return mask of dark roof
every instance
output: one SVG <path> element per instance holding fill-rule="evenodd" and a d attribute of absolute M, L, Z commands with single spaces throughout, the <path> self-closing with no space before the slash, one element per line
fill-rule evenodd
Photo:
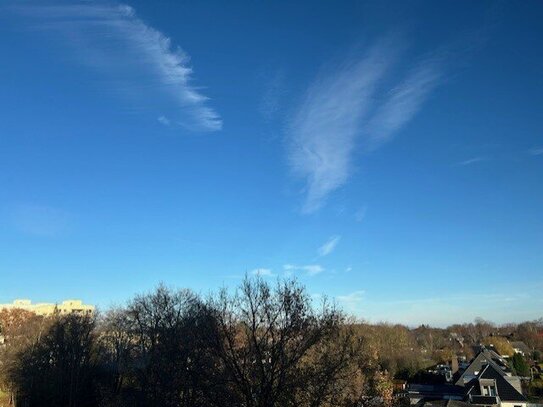
<path fill-rule="evenodd" d="M 486 396 L 476 395 L 471 397 L 471 404 L 495 405 L 496 405 L 500 404 L 498 398 L 494 396 Z"/>
<path fill-rule="evenodd" d="M 475 354 L 477 354 L 484 351 L 492 353 L 494 355 L 493 357 L 501 358 L 503 357 L 493 345 L 485 345 L 481 344 L 479 345 L 473 345 L 472 348 Z"/>
<path fill-rule="evenodd" d="M 463 401 L 455 400 L 435 400 L 433 401 L 428 401 L 423 404 L 423 407 L 469 407 L 472 406 L 468 403 Z"/>
<path fill-rule="evenodd" d="M 500 371 L 492 364 L 488 364 L 478 376 L 477 378 L 469 382 L 466 388 L 468 388 L 467 393 L 471 396 L 478 396 L 483 397 L 480 393 L 480 388 L 479 379 L 492 379 L 496 381 L 497 394 L 502 401 L 526 401 L 527 399 L 520 393 L 505 379 Z"/>
<path fill-rule="evenodd" d="M 417 394 L 423 396 L 439 396 L 440 399 L 444 396 L 461 396 L 465 393 L 465 389 L 459 386 L 449 384 L 439 385 L 409 384 L 407 389 L 408 393 L 413 394 Z"/>
<path fill-rule="evenodd" d="M 446 407 L 447 405 L 448 400 L 434 400 L 432 401 L 428 401 L 424 402 L 423 407 Z"/>
<path fill-rule="evenodd" d="M 529 355 L 531 353 L 531 349 L 522 341 L 515 341 L 511 342 L 511 344 L 514 349 L 518 349 L 524 353 Z"/>
<path fill-rule="evenodd" d="M 446 405 L 446 407 L 468 407 L 471 405 L 468 403 L 463 401 L 455 400 L 448 400 L 448 402 Z"/>
<path fill-rule="evenodd" d="M 504 377 L 507 367 L 504 361 L 498 354 L 491 350 L 483 348 L 476 356 L 472 361 L 468 367 L 462 373 L 458 379 L 455 384 L 459 386 L 465 386 L 464 379 L 471 376 L 475 376 L 482 371 L 485 365 L 492 364 Z"/>

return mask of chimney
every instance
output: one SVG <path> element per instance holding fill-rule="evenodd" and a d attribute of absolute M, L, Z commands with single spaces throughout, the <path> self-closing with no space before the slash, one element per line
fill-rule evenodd
<path fill-rule="evenodd" d="M 451 369 L 453 376 L 457 371 L 458 373 L 459 367 L 458 358 L 455 354 L 452 358 L 451 363 Z"/>

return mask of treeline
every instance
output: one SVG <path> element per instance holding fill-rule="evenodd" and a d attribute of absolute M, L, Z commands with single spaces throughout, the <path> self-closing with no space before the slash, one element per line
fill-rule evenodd
<path fill-rule="evenodd" d="M 382 368 L 388 372 L 390 376 L 415 382 L 423 370 L 439 363 L 450 363 L 453 358 L 462 359 L 469 361 L 473 358 L 482 345 L 495 350 L 503 356 L 510 358 L 512 369 L 521 376 L 529 376 L 529 366 L 543 362 L 543 319 L 515 324 L 497 325 L 479 318 L 472 323 L 452 325 L 446 328 L 437 328 L 424 325 L 415 328 L 411 328 L 398 324 L 376 324 L 360 323 L 356 325 L 355 330 L 357 335 L 366 339 L 369 347 L 374 349 L 379 356 L 379 362 Z M 515 353 L 512 343 L 523 341 L 528 350 L 523 357 Z"/>
<path fill-rule="evenodd" d="M 171 290 L 161 286 L 152 293 L 136 296 L 126 307 L 112 310 L 101 316 L 70 315 L 42 318 L 22 312 L 7 317 L 3 327 L 6 344 L 2 349 L 2 385 L 15 405 L 28 407 L 141 406 L 359 406 L 375 400 L 384 405 L 392 405 L 392 391 L 389 379 L 374 356 L 370 355 L 363 338 L 356 336 L 352 325 L 343 313 L 331 303 L 324 302 L 316 308 L 304 288 L 291 280 L 272 286 L 260 280 L 247 279 L 235 293 L 225 291 L 204 300 L 189 290 Z"/>
<path fill-rule="evenodd" d="M 472 344 L 500 344 L 509 352 L 510 343 L 507 339 L 524 341 L 534 352 L 529 358 L 541 358 L 543 320 L 499 327 L 483 320 L 442 329 L 423 326 L 413 329 L 400 325 L 354 322 L 332 303 L 325 301 L 316 306 L 304 288 L 292 280 L 271 285 L 260 279 L 246 279 L 234 293 L 224 290 L 205 299 L 188 290 L 174 290 L 161 286 L 150 293 L 136 296 L 124 307 L 93 316 L 73 315 L 42 317 L 20 310 L 0 311 L 0 334 L 5 343 L 0 345 L 0 386 L 13 405 L 29 407 L 142 406 L 230 406 L 264 407 L 285 406 L 329 406 L 350 407 L 372 405 L 394 406 L 404 403 L 404 399 L 393 397 L 393 378 L 412 380 L 429 366 L 460 356 L 472 358 Z"/>

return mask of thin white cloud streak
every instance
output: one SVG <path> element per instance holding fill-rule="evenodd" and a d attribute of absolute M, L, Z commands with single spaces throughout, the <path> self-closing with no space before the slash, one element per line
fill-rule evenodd
<path fill-rule="evenodd" d="M 167 117 L 163 116 L 159 116 L 157 119 L 159 123 L 164 124 L 162 125 L 168 126 L 172 123 L 170 121 Z"/>
<path fill-rule="evenodd" d="M 534 148 L 529 151 L 530 154 L 536 156 L 543 155 L 543 147 L 541 148 Z"/>
<path fill-rule="evenodd" d="M 400 85 L 390 92 L 388 100 L 378 110 L 371 120 L 368 126 L 367 133 L 370 137 L 370 148 L 376 148 L 382 144 L 390 140 L 393 134 L 401 129 L 419 110 L 430 93 L 438 84 L 442 76 L 442 70 L 438 60 L 431 59 L 422 62 L 410 72 Z"/>
<path fill-rule="evenodd" d="M 337 301 L 344 307 L 347 312 L 354 313 L 358 311 L 361 304 L 364 298 L 365 291 L 361 290 L 358 290 L 351 293 L 345 295 L 341 295 L 336 297 Z"/>
<path fill-rule="evenodd" d="M 275 275 L 271 269 L 267 268 L 256 268 L 258 269 L 253 269 L 250 273 L 251 275 L 265 277 L 271 277 L 275 276 Z"/>
<path fill-rule="evenodd" d="M 35 19 L 37 29 L 57 32 L 72 45 L 75 54 L 81 62 L 97 70 L 106 77 L 108 90 L 119 93 L 137 103 L 139 108 L 146 110 L 157 110 L 157 116 L 171 117 L 170 122 L 195 130 L 213 131 L 221 129 L 222 122 L 218 114 L 211 108 L 206 105 L 208 98 L 191 84 L 193 71 L 189 64 L 189 57 L 178 47 L 173 46 L 172 40 L 137 17 L 133 8 L 125 5 L 112 5 L 92 3 L 71 5 L 53 6 L 19 6 L 12 8 L 20 14 Z"/>
<path fill-rule="evenodd" d="M 388 141 L 409 122 L 418 111 L 431 92 L 442 81 L 442 66 L 440 57 L 426 58 L 407 73 L 404 79 L 390 91 L 382 93 L 382 83 L 391 80 L 387 74 L 394 65 L 400 47 L 389 39 L 376 44 L 360 59 L 350 61 L 327 76 L 321 76 L 311 85 L 303 102 L 298 109 L 288 134 L 288 158 L 293 174 L 305 181 L 305 199 L 302 209 L 302 213 L 312 213 L 322 207 L 330 193 L 344 185 L 352 173 L 354 151 L 357 144 L 363 144 L 368 151 L 374 149 Z M 375 102 L 379 100 L 385 100 L 381 105 Z"/>
<path fill-rule="evenodd" d="M 325 271 L 324 267 L 320 265 L 316 264 L 305 265 L 301 265 L 285 264 L 283 267 L 286 276 L 289 276 L 296 272 L 304 272 L 308 276 L 314 276 L 321 273 Z"/>
<path fill-rule="evenodd" d="M 336 235 L 332 236 L 319 248 L 318 253 L 320 257 L 323 257 L 328 255 L 332 253 L 333 252 L 340 241 L 342 236 Z"/>
<path fill-rule="evenodd" d="M 475 158 L 468 159 L 457 163 L 458 166 L 466 166 L 487 160 L 487 158 L 485 157 L 473 157 Z"/>

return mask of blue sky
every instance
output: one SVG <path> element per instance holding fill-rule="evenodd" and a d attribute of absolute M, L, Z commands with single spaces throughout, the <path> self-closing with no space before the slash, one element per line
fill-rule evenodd
<path fill-rule="evenodd" d="M 5 2 L 0 9 L 0 251 L 0 303 L 23 297 L 39 301 L 58 301 L 73 296 L 106 308 L 162 282 L 175 287 L 188 287 L 205 294 L 222 286 L 236 286 L 247 272 L 271 280 L 295 276 L 317 299 L 324 294 L 335 299 L 349 312 L 368 320 L 442 325 L 481 317 L 501 323 L 543 317 L 543 100 L 543 4 L 539 2 L 452 2 L 272 1 L 221 2 L 135 1 L 127 3 L 93 1 L 71 2 Z"/>

